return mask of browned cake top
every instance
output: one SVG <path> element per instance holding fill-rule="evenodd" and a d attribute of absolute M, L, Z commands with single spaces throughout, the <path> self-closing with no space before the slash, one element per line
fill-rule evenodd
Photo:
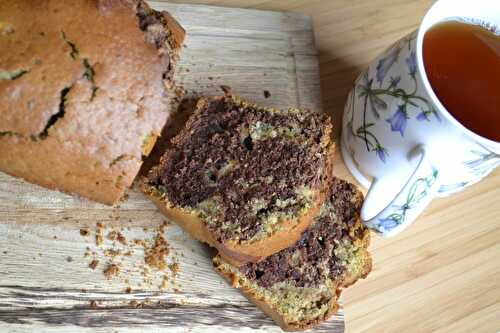
<path fill-rule="evenodd" d="M 344 273 L 345 267 L 343 263 L 345 251 L 339 252 L 338 247 L 348 247 L 350 243 L 360 240 L 366 229 L 360 224 L 359 213 L 363 201 L 361 194 L 354 185 L 339 179 L 334 179 L 328 201 L 324 204 L 320 213 L 311 226 L 294 246 L 279 252 L 258 263 L 246 264 L 239 269 L 248 279 L 256 282 L 259 286 L 267 288 L 284 281 L 296 287 L 315 287 L 322 283 L 328 278 L 336 280 Z"/>
<path fill-rule="evenodd" d="M 105 165 L 127 160 L 140 163 L 143 143 L 151 135 L 159 134 L 168 114 L 164 79 L 171 75 L 170 51 L 174 46 L 170 44 L 168 32 L 164 26 L 162 14 L 151 11 L 143 2 L 131 0 L 85 0 L 79 1 L 57 0 L 2 0 L 0 4 L 0 139 L 11 140 L 13 144 L 23 140 L 54 146 L 48 141 L 55 141 L 64 146 L 61 151 L 71 151 L 75 154 L 89 156 Z"/>
<path fill-rule="evenodd" d="M 221 242 L 230 239 L 242 241 L 249 240 L 264 232 L 268 222 L 276 217 L 293 217 L 310 204 L 308 194 L 321 187 L 321 176 L 326 164 L 330 130 L 330 124 L 326 116 L 298 110 L 283 111 L 264 109 L 226 97 L 206 101 L 202 108 L 191 118 L 184 131 L 174 142 L 174 147 L 164 155 L 161 166 L 150 178 L 150 184 L 155 185 L 174 205 L 200 210 L 208 226 Z"/>

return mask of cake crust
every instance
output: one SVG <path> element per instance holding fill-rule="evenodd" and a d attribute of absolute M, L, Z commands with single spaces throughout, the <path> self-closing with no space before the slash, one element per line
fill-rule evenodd
<path fill-rule="evenodd" d="M 171 113 L 173 68 L 184 37 L 184 30 L 168 13 L 152 11 L 145 2 L 138 0 L 32 1 L 7 0 L 0 2 L 0 57 L 0 170 L 7 173 L 48 188 L 79 195 L 102 203 L 111 204 L 119 200 L 133 181 L 142 163 L 142 157 L 148 155 Z"/>

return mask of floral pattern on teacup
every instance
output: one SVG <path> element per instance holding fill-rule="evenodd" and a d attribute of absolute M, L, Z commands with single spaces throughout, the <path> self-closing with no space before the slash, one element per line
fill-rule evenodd
<path fill-rule="evenodd" d="M 440 117 L 429 100 L 420 93 L 417 78 L 417 63 L 413 40 L 417 37 L 415 32 L 392 46 L 378 62 L 375 71 L 374 77 L 370 77 L 369 71 L 364 72 L 357 80 L 350 99 L 359 98 L 363 104 L 362 110 L 363 114 L 361 126 L 354 127 L 354 101 L 348 102 L 346 116 L 351 116 L 348 124 L 349 132 L 348 139 L 356 138 L 364 141 L 367 151 L 375 153 L 384 164 L 388 159 L 390 153 L 384 144 L 373 132 L 372 128 L 382 122 L 386 122 L 390 131 L 399 133 L 401 138 L 404 138 L 406 128 L 413 117 L 420 122 L 441 121 Z M 400 86 L 401 76 L 388 76 L 391 69 L 400 59 L 403 47 L 408 47 L 408 56 L 404 59 L 407 69 L 407 74 L 413 83 L 413 87 L 409 90 Z M 396 110 L 389 110 L 387 100 L 396 98 L 398 102 Z"/>
<path fill-rule="evenodd" d="M 469 186 L 473 185 L 486 176 L 500 165 L 500 154 L 491 151 L 482 145 L 477 143 L 468 150 L 469 159 L 463 163 L 469 177 L 460 182 L 451 184 L 442 184 L 438 192 L 440 195 L 445 196 L 460 191 Z"/>
<path fill-rule="evenodd" d="M 488 150 L 481 146 L 481 150 L 477 149 L 471 150 L 471 154 L 475 155 L 475 158 L 465 162 L 466 167 L 470 169 L 473 174 L 478 177 L 483 177 L 487 175 L 493 169 L 494 169 L 500 165 L 500 154 L 495 153 Z"/>
<path fill-rule="evenodd" d="M 394 204 L 393 206 L 396 210 L 389 215 L 384 217 L 378 218 L 375 222 L 371 223 L 370 227 L 379 232 L 385 234 L 390 232 L 394 229 L 406 222 L 407 214 L 414 208 L 420 204 L 422 200 L 428 196 L 428 192 L 435 183 L 438 176 L 438 169 L 433 168 L 430 174 L 425 177 L 419 178 L 410 186 L 404 203 Z"/>

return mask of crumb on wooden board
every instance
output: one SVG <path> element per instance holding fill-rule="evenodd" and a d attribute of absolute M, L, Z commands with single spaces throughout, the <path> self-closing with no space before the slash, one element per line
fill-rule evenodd
<path fill-rule="evenodd" d="M 95 270 L 103 259 L 105 262 L 103 269 L 97 272 L 101 272 L 107 281 L 115 280 L 125 284 L 124 293 L 131 293 L 133 288 L 138 289 L 142 287 L 154 288 L 160 291 L 165 291 L 171 286 L 176 287 L 175 281 L 180 269 L 180 265 L 176 257 L 177 253 L 172 253 L 170 246 L 165 236 L 169 223 L 165 221 L 154 228 L 143 228 L 144 236 L 139 238 L 135 237 L 130 242 L 126 236 L 126 228 L 114 225 L 106 226 L 100 222 L 95 223 L 95 230 L 88 228 L 80 228 L 80 236 L 85 237 L 92 233 L 96 235 L 94 244 L 90 244 L 95 250 L 87 246 L 83 255 L 84 258 L 91 258 L 87 264 L 90 270 Z M 130 272 L 139 272 L 140 285 L 133 279 L 135 286 L 131 285 L 128 276 Z"/>

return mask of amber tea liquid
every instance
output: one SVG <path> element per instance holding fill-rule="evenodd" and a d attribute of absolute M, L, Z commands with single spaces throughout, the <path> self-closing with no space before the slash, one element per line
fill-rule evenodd
<path fill-rule="evenodd" d="M 482 26 L 458 20 L 452 20 L 438 23 L 425 33 L 423 45 L 423 58 L 426 72 L 434 92 L 450 114 L 462 124 L 475 133 L 492 140 L 500 142 L 500 36 Z"/>

